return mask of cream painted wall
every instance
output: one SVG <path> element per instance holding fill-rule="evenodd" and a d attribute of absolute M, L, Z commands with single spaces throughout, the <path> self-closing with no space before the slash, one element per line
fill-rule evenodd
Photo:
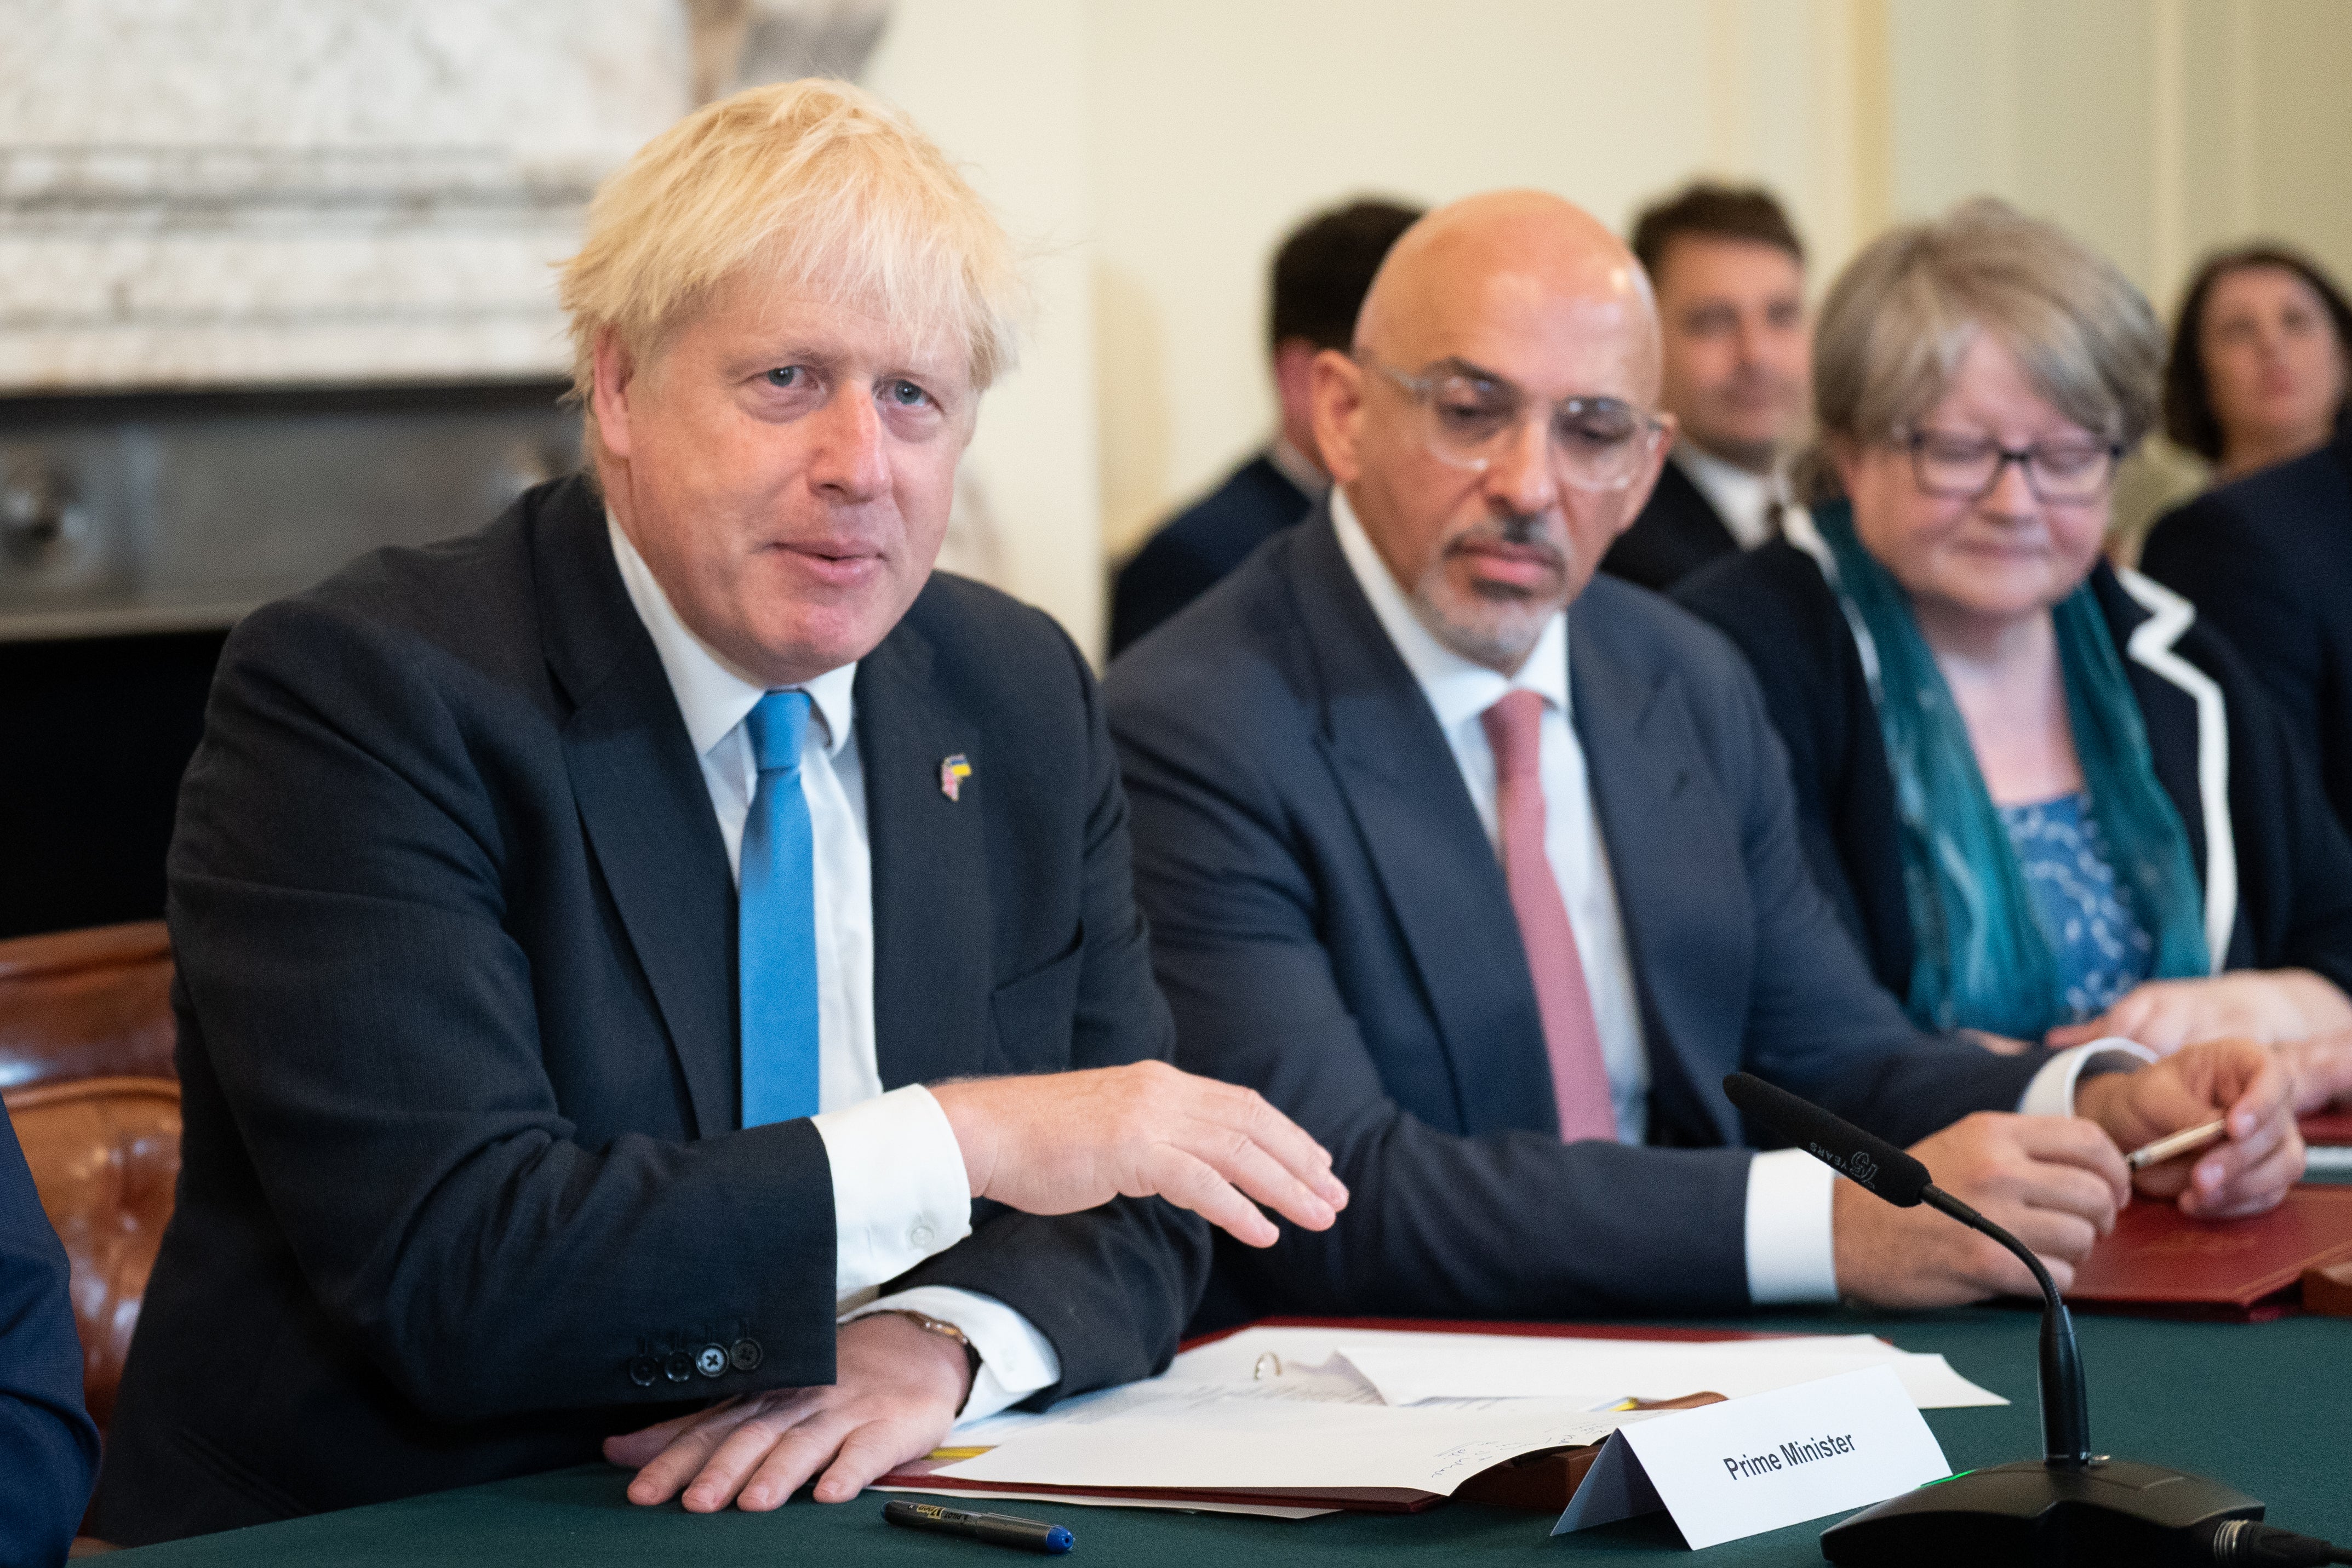
<path fill-rule="evenodd" d="M 2352 51 L 2352 4 L 2333 0 L 1480 0 L 1440 6 L 1410 0 L 902 0 L 867 79 L 939 136 L 1040 251 L 1038 331 L 1021 371 L 990 397 L 971 460 L 1005 535 L 1004 586 L 1055 612 L 1088 648 L 1098 647 L 1104 565 L 1263 438 L 1273 419 L 1262 342 L 1265 266 L 1278 237 L 1306 211 L 1364 192 L 1432 202 L 1500 184 L 1542 184 L 1622 225 L 1643 200 L 1701 171 L 1764 180 L 1781 191 L 1813 248 L 1818 284 L 1888 220 L 1929 215 L 1982 191 L 2058 218 L 2114 256 L 2168 315 L 2184 274 L 2206 248 L 2258 231 L 2295 239 L 2351 277 L 2352 97 L 2341 86 Z"/>

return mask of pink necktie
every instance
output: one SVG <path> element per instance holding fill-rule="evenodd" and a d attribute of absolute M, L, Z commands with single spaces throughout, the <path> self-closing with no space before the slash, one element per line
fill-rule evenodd
<path fill-rule="evenodd" d="M 1617 1138 L 1610 1087 L 1586 978 L 1568 912 L 1546 850 L 1546 808 L 1541 787 L 1539 734 L 1545 699 L 1532 690 L 1514 689 L 1480 716 L 1497 766 L 1497 818 L 1508 892 L 1532 974 L 1549 1057 L 1562 1141 Z"/>

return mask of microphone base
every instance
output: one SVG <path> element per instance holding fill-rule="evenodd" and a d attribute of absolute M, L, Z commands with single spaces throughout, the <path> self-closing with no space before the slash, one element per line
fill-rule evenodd
<path fill-rule="evenodd" d="M 2260 1521 L 2264 1505 L 2224 1485 L 2187 1473 L 2130 1461 L 2100 1458 L 2081 1468 L 2027 1460 L 1963 1473 L 1877 1504 L 1827 1530 L 1821 1542 L 1828 1561 L 1853 1568 L 1973 1568 L 1994 1563 L 2053 1568 L 2105 1564 L 2210 1566 L 2212 1560 L 2195 1527 L 2231 1518 Z"/>

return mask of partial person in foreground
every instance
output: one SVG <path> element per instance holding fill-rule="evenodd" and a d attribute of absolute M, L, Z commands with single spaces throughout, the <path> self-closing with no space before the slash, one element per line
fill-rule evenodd
<path fill-rule="evenodd" d="M 1702 565 L 1777 539 L 1802 505 L 1790 489 L 1789 468 L 1806 419 L 1809 370 L 1803 245 L 1779 202 L 1768 191 L 1701 182 L 1645 210 L 1636 221 L 1630 244 L 1653 283 L 1661 323 L 1663 408 L 1676 419 L 1676 439 L 1647 503 L 1602 558 L 1601 570 L 1663 592 Z"/>
<path fill-rule="evenodd" d="M 1184 1066 L 1259 1089 L 1329 1148 L 1353 1198 L 1333 1228 L 1255 1254 L 1222 1247 L 1202 1324 L 1278 1311 L 1541 1317 L 1610 1311 L 1716 1311 L 1844 1296 L 1889 1306 L 1949 1303 L 2032 1286 L 2010 1254 L 1931 1213 L 1886 1207 L 1799 1151 L 1755 1153 L 1719 1083 L 1743 1067 L 1914 1148 L 1941 1184 L 2018 1233 L 2067 1279 L 2133 1186 L 2117 1149 L 2226 1114 L 2227 1144 L 2139 1177 L 2139 1189 L 2211 1216 L 2273 1206 L 2303 1165 L 2280 1066 L 2254 1045 L 2199 1047 L 2147 1066 L 2137 1047 L 2005 1058 L 1916 1030 L 1870 973 L 1806 869 L 1783 752 L 1748 667 L 1722 636 L 1654 595 L 1593 572 L 1654 483 L 1674 424 L 1658 413 L 1658 328 L 1640 268 L 1591 216 L 1547 194 L 1476 196 L 1434 213 L 1398 242 L 1368 297 L 1352 351 L 1316 361 L 1316 431 L 1337 482 L 1327 506 L 1113 668 L 1105 688 L 1134 814 L 1138 885 Z"/>
<path fill-rule="evenodd" d="M 1321 1150 L 1250 1092 L 1178 1073 L 1130 889 L 1126 810 L 1095 689 L 1081 655 L 1045 615 L 931 569 L 982 393 L 1009 364 L 1020 284 L 1003 231 L 935 145 L 856 88 L 817 80 L 754 89 L 703 109 L 646 146 L 600 191 L 563 283 L 594 471 L 535 488 L 488 528 L 425 551 L 385 551 L 244 620 L 229 641 L 182 798 L 169 879 L 186 1133 L 181 1189 L 130 1358 L 99 1491 L 98 1529 L 118 1542 L 149 1542 L 610 1458 L 635 1468 L 634 1502 L 773 1508 L 805 1482 L 832 1502 L 939 1441 L 957 1418 L 1150 1374 L 1169 1361 L 1208 1261 L 1204 1215 L 1263 1246 L 1276 1230 L 1249 1197 L 1317 1226 L 1346 1197 Z"/>
<path fill-rule="evenodd" d="M 1747 652 L 1793 765 L 1799 819 L 1810 864 L 1885 983 L 1920 1026 L 2065 1046 L 2118 1034 L 2156 1048 L 2230 1037 L 2280 1043 L 2352 1026 L 2352 854 L 2304 752 L 2233 649 L 2178 595 L 2103 559 L 2115 468 L 2154 422 L 2161 339 L 2147 303 L 2113 265 L 2053 226 L 1983 200 L 1882 237 L 1853 262 L 1824 300 L 1814 358 L 1825 499 L 1788 541 L 1693 577 L 1677 595 Z"/>
<path fill-rule="evenodd" d="M 2166 418 L 2173 438 L 2214 460 L 2225 482 L 2158 520 L 2141 554 L 2142 570 L 2187 596 L 2230 638 L 2279 705 L 2289 728 L 2315 759 L 2336 817 L 2352 833 L 2352 434 L 2347 434 L 2347 386 L 2352 384 L 2352 309 L 2336 285 L 2308 260 L 2284 249 L 2255 247 L 2218 257 L 2188 296 L 2167 370 Z"/>
<path fill-rule="evenodd" d="M 1365 290 L 1391 245 L 1420 215 L 1419 209 L 1379 200 L 1361 200 L 1311 216 L 1284 238 L 1271 267 L 1267 333 L 1279 426 L 1272 440 L 1210 493 L 1159 526 L 1115 575 L 1108 647 L 1114 658 L 1212 586 L 1265 542 L 1304 518 L 1328 487 L 1329 476 L 1314 444 L 1309 405 L 1309 368 L 1317 353 L 1348 344 Z"/>
<path fill-rule="evenodd" d="M 41 1205 L 33 1179 L 5 1112 L 0 1110 L 0 1563 L 39 1564 L 63 1563 L 89 1497 L 100 1454 L 99 1436 L 85 1407 L 83 1359 L 68 1289 L 68 1259 Z"/>

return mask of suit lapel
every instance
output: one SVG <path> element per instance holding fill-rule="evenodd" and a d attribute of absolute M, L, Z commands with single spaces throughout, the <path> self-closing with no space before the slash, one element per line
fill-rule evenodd
<path fill-rule="evenodd" d="M 993 801 L 980 726 L 943 700 L 932 679 L 934 648 L 919 626 L 922 601 L 859 666 L 855 690 L 860 763 L 864 773 L 872 875 L 876 1041 L 879 1072 L 886 1089 L 977 1070 L 985 1050 L 992 942 L 984 821 L 990 809 L 1013 809 L 1017 803 Z M 942 763 L 959 753 L 973 765 L 953 801 L 941 784 Z"/>
<path fill-rule="evenodd" d="M 674 694 L 652 642 L 629 601 L 610 551 L 601 503 L 584 481 L 573 480 L 548 496 L 535 517 L 535 557 L 544 646 L 551 668 L 575 707 L 562 733 L 572 789 L 587 838 L 654 996 L 688 1089 L 698 1137 L 732 1130 L 740 1119 L 735 987 L 736 900 L 718 824 Z"/>
<path fill-rule="evenodd" d="M 1413 962 L 1448 1059 L 1465 1131 L 1530 1129 L 1557 1136 L 1557 1115 L 1532 982 L 1502 872 L 1435 716 L 1364 597 L 1339 548 L 1326 505 L 1303 525 L 1290 574 L 1308 648 L 1323 677 L 1323 727 L 1318 737 Z"/>
<path fill-rule="evenodd" d="M 1697 750 L 1672 671 L 1645 678 L 1612 647 L 1606 597 L 1616 584 L 1595 584 L 1570 612 L 1570 677 L 1577 728 L 1641 1003 L 1653 1079 L 1653 1122 L 1662 1130 L 1714 1127 L 1721 1142 L 1738 1142 L 1738 1130 L 1698 1088 L 1736 1067 L 1752 962 L 1752 935 L 1740 879 L 1741 850 L 1700 787 Z M 1734 1060 L 1695 1062 L 1688 1058 L 1694 1041 L 1729 1040 Z"/>

